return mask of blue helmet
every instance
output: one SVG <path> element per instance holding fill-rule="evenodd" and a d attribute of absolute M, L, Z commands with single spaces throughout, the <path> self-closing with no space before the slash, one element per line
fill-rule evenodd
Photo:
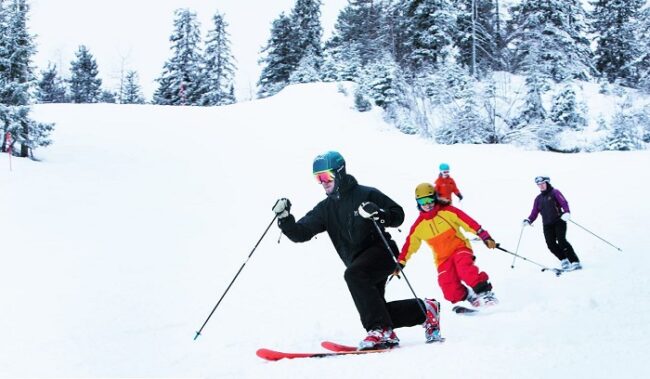
<path fill-rule="evenodd" d="M 337 174 L 345 174 L 345 161 L 342 155 L 335 151 L 329 151 L 325 153 L 320 155 L 319 155 L 314 159 L 313 164 L 313 174 L 327 170 L 333 170 Z"/>
<path fill-rule="evenodd" d="M 439 166 L 439 170 L 442 171 L 449 171 L 450 169 L 450 168 L 449 164 L 445 163 L 441 163 Z"/>

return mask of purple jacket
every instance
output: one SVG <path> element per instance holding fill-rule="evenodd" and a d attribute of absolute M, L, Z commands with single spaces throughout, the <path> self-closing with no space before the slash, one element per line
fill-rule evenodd
<path fill-rule="evenodd" d="M 552 187 L 542 192 L 535 198 L 533 208 L 528 218 L 531 223 L 535 221 L 539 213 L 541 213 L 543 225 L 548 225 L 556 223 L 560 218 L 563 213 L 569 213 L 570 211 L 568 203 L 566 199 L 559 190 Z"/>

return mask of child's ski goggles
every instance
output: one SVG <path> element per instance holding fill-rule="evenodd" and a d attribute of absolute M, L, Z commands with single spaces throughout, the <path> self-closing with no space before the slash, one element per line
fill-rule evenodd
<path fill-rule="evenodd" d="M 433 204 L 435 201 L 435 199 L 431 197 L 422 197 L 424 198 L 420 198 L 416 199 L 417 203 L 421 206 Z"/>
<path fill-rule="evenodd" d="M 315 178 L 318 184 L 326 183 L 329 183 L 333 181 L 334 181 L 335 175 L 333 170 L 324 170 L 326 171 L 322 171 L 314 173 Z"/>

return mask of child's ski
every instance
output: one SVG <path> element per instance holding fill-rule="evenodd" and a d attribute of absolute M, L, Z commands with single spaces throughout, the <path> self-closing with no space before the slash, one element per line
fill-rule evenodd
<path fill-rule="evenodd" d="M 459 314 L 470 315 L 474 315 L 478 313 L 479 311 L 478 309 L 474 309 L 456 305 L 452 309 L 455 313 Z"/>

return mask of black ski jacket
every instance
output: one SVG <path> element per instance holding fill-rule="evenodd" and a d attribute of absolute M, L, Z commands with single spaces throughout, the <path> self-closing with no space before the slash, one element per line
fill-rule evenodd
<path fill-rule="evenodd" d="M 296 222 L 292 214 L 278 221 L 281 230 L 288 238 L 295 242 L 305 242 L 321 232 L 327 232 L 336 250 L 346 267 L 350 265 L 359 254 L 373 245 L 385 246 L 372 221 L 359 216 L 357 210 L 362 202 L 372 202 L 376 204 L 382 209 L 380 226 L 384 235 L 389 242 L 395 256 L 398 254 L 397 248 L 389 233 L 385 232 L 384 227 L 398 227 L 403 223 L 405 215 L 401 206 L 375 188 L 359 185 L 354 177 L 346 174 L 342 179 L 338 198 L 328 197 L 320 202 L 302 218 Z"/>

